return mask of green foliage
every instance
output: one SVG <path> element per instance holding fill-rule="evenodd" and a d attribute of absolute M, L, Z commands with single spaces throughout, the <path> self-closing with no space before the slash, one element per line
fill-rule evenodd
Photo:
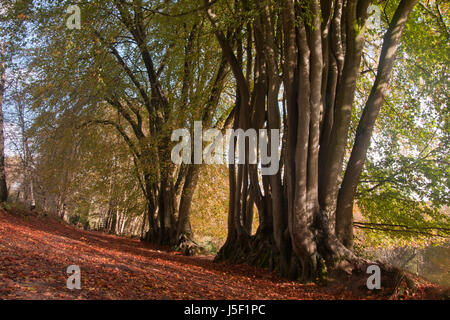
<path fill-rule="evenodd" d="M 206 251 L 210 254 L 215 255 L 217 254 L 220 248 L 215 242 L 211 240 L 207 240 L 206 242 L 203 246 Z"/>
<path fill-rule="evenodd" d="M 69 223 L 75 225 L 77 225 L 78 221 L 79 223 L 80 217 L 79 215 L 72 214 L 74 215 L 70 215 L 69 218 Z"/>
<path fill-rule="evenodd" d="M 438 236 L 449 238 L 449 215 L 446 209 L 450 203 L 450 169 L 448 93 L 449 86 L 448 69 L 450 59 L 448 22 L 447 15 L 441 19 L 439 11 L 448 12 L 448 4 L 443 4 L 438 8 L 434 2 L 422 2 L 411 15 L 404 33 L 385 102 L 378 119 L 375 131 L 358 190 L 358 206 L 366 222 L 378 224 L 375 231 L 377 237 L 383 237 L 379 232 L 386 232 L 391 236 L 404 239 L 426 238 Z M 363 68 L 364 74 L 359 80 L 357 105 L 355 109 L 353 130 L 374 78 L 373 68 L 380 50 L 378 33 L 371 33 L 372 40 L 366 45 Z M 390 14 L 392 9 L 388 6 L 384 11 Z M 384 28 L 388 24 L 384 21 Z"/>

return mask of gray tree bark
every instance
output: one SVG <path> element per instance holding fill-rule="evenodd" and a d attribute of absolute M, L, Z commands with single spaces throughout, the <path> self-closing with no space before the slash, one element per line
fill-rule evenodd
<path fill-rule="evenodd" d="M 3 103 L 6 87 L 6 49 L 3 43 L 0 43 L 0 97 L 0 202 L 4 202 L 7 201 L 8 195 L 6 180 L 5 159 L 4 128 Z"/>
<path fill-rule="evenodd" d="M 383 99 L 384 91 L 390 76 L 396 48 L 401 38 L 401 31 L 416 1 L 401 0 L 384 40 L 383 51 L 378 76 L 359 125 L 359 132 L 342 186 L 340 180 L 343 169 L 356 86 L 365 37 L 365 24 L 370 0 L 326 1 L 313 0 L 306 2 L 284 0 L 282 4 L 269 0 L 235 2 L 234 7 L 237 11 L 253 10 L 255 15 L 252 24 L 243 31 L 240 26 L 233 31 L 234 37 L 226 37 L 220 27 L 219 20 L 209 2 L 205 0 L 206 13 L 214 29 L 215 34 L 236 80 L 235 128 L 252 128 L 283 129 L 284 133 L 279 172 L 272 176 L 259 176 L 252 165 L 230 165 L 230 199 L 227 240 L 216 259 L 273 266 L 283 275 L 293 278 L 300 276 L 304 280 L 313 280 L 320 272 L 323 263 L 331 268 L 360 268 L 362 261 L 349 250 L 348 230 L 352 230 L 351 211 L 357 185 L 370 138 L 365 132 L 371 132 Z M 260 225 L 255 236 L 250 236 L 242 226 L 246 214 L 245 203 L 247 193 L 251 193 L 258 210 Z M 248 72 L 244 75 L 241 34 L 254 31 L 254 55 L 247 54 L 246 68 L 253 66 L 253 79 Z M 278 102 L 281 83 L 284 90 L 282 117 Z"/>

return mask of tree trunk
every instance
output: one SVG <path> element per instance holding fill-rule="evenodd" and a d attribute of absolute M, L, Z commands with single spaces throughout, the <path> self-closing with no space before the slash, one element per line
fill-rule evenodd
<path fill-rule="evenodd" d="M 388 30 L 385 36 L 379 62 L 377 76 L 366 104 L 358 126 L 353 147 L 341 187 L 339 192 L 336 215 L 336 233 L 340 241 L 348 248 L 352 248 L 353 242 L 353 203 L 355 198 L 357 187 L 366 157 L 376 119 L 381 108 L 391 75 L 396 53 L 399 45 L 404 27 L 408 18 L 409 14 L 417 2 L 417 0 L 401 1 L 401 2 L 391 22 Z"/>
<path fill-rule="evenodd" d="M 179 212 L 177 226 L 177 240 L 183 233 L 188 239 L 193 239 L 193 233 L 190 222 L 189 216 L 192 200 L 198 180 L 200 168 L 200 166 L 195 164 L 188 167 L 188 171 L 186 175 L 184 185 L 182 191 L 179 208 Z"/>
<path fill-rule="evenodd" d="M 1 59 L 0 68 L 0 202 L 4 202 L 7 201 L 8 193 L 6 181 L 5 160 L 4 130 L 3 104 L 3 101 L 6 88 L 6 49 L 2 43 L 0 43 L 0 61 Z"/>

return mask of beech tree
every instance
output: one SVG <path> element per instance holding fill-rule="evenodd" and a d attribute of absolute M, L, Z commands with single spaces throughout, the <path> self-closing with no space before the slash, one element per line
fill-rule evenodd
<path fill-rule="evenodd" d="M 5 93 L 6 87 L 6 45 L 0 42 L 0 201 L 5 202 L 8 197 L 8 193 L 6 181 L 5 162 L 4 123 L 3 110 L 3 101 Z"/>
<path fill-rule="evenodd" d="M 271 176 L 259 176 L 257 165 L 230 165 L 230 199 L 227 240 L 218 255 L 219 260 L 245 261 L 275 267 L 284 275 L 295 278 L 300 274 L 303 280 L 315 279 L 324 265 L 331 269 L 353 269 L 362 265 L 363 261 L 352 252 L 352 212 L 356 191 L 377 117 L 385 96 L 402 33 L 409 15 L 417 1 L 403 0 L 398 2 L 383 39 L 376 76 L 359 122 L 355 140 L 351 149 L 346 148 L 365 38 L 370 0 L 302 1 L 289 0 L 279 1 L 235 1 L 233 6 L 213 6 L 206 0 L 206 13 L 215 31 L 215 35 L 230 65 L 236 84 L 236 100 L 234 126 L 245 129 L 252 128 L 283 129 L 279 172 Z M 260 226 L 253 237 L 247 221 L 252 217 L 253 203 L 257 206 Z M 346 151 L 351 154 L 342 179 Z M 231 27 L 234 37 L 230 40 L 225 34 Z"/>
<path fill-rule="evenodd" d="M 0 5 L 0 91 L 0 201 L 3 202 L 7 200 L 8 196 L 5 169 L 5 146 L 4 123 L 4 106 L 7 86 L 11 79 L 7 79 L 7 72 L 13 73 L 16 55 L 19 53 L 18 47 L 24 31 L 22 21 L 25 17 L 25 14 L 18 15 L 18 8 L 21 7 L 21 0 L 19 3 L 9 0 L 4 0 Z"/>
<path fill-rule="evenodd" d="M 181 234 L 191 236 L 189 217 L 190 205 L 198 178 L 199 165 L 175 165 L 171 160 L 171 151 L 175 143 L 170 140 L 172 130 L 185 127 L 192 130 L 194 120 L 202 120 L 205 126 L 221 127 L 226 121 L 229 109 L 218 105 L 228 74 L 228 65 L 210 33 L 206 17 L 199 15 L 192 15 L 185 19 L 185 14 L 177 15 L 168 20 L 164 12 L 158 12 L 159 6 L 136 0 L 132 1 L 101 1 L 81 6 L 81 29 L 66 30 L 64 11 L 71 2 L 62 0 L 50 7 L 37 7 L 38 29 L 42 37 L 35 49 L 33 65 L 40 76 L 33 84 L 36 110 L 44 114 L 49 113 L 76 121 L 79 131 L 88 126 L 109 126 L 118 132 L 129 150 L 137 172 L 136 176 L 147 204 L 146 219 L 150 229 L 146 236 L 148 241 L 172 245 L 176 244 Z M 189 10 L 192 5 L 188 2 L 177 10 Z"/>

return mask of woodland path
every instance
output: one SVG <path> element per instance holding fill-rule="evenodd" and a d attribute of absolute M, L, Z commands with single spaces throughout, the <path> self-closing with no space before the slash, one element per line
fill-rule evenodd
<path fill-rule="evenodd" d="M 198 256 L 190 257 L 136 240 L 90 231 L 81 230 L 61 223 L 53 218 L 10 213 L 0 210 L 0 299 L 358 299 L 350 291 L 338 286 L 330 287 L 322 287 L 315 284 L 302 284 L 282 279 L 268 271 L 244 265 L 235 265 L 212 263 L 213 256 Z M 69 265 L 78 265 L 81 270 L 81 290 L 68 290 L 65 283 L 70 275 L 65 271 Z"/>

